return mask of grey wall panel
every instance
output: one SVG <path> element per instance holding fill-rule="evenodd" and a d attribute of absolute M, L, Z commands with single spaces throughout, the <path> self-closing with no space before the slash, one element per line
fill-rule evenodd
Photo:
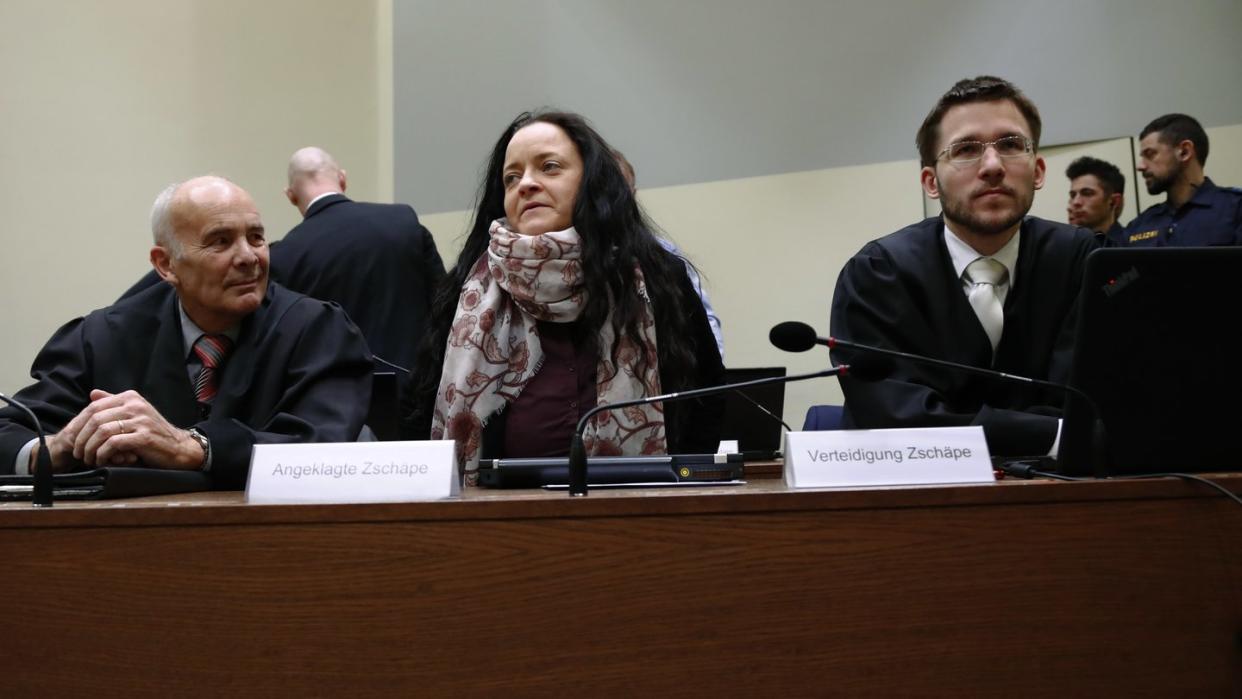
<path fill-rule="evenodd" d="M 1242 1 L 1188 0 L 1178 3 L 1145 0 L 1048 0 L 1041 2 L 962 0 L 767 0 L 528 0 L 518 3 L 478 0 L 394 0 L 395 195 L 427 213 L 467 208 L 472 200 L 480 168 L 496 135 L 517 112 L 544 104 L 584 112 L 637 165 L 640 187 L 654 187 L 912 158 L 913 134 L 933 100 L 959 77 L 991 72 L 1012 79 L 1038 102 L 1045 119 L 1045 144 L 1067 143 L 1134 134 L 1152 117 L 1171 110 L 1192 113 L 1209 126 L 1242 122 L 1242 91 L 1235 87 L 1242 63 L 1235 39 L 1242 34 Z"/>

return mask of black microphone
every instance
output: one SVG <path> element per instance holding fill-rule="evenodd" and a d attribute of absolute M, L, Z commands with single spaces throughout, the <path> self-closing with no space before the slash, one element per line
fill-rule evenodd
<path fill-rule="evenodd" d="M 790 352 L 802 352 L 810 350 L 818 344 L 828 345 L 828 338 L 818 337 L 814 329 L 808 324 L 796 321 L 786 321 L 773 326 L 769 333 L 769 341 L 778 348 Z"/>
<path fill-rule="evenodd" d="M 27 406 L 16 400 L 0 393 L 0 399 L 24 412 L 31 420 L 37 435 L 39 446 L 39 451 L 36 457 L 36 467 L 33 477 L 34 482 L 32 504 L 36 507 L 53 507 L 53 490 L 52 467 L 43 429 L 36 415 Z"/>
<path fill-rule="evenodd" d="M 830 350 L 838 348 L 852 350 L 865 354 L 873 354 L 956 370 L 987 378 L 1012 381 L 1065 391 L 1075 392 L 1090 401 L 1080 390 L 1068 385 L 1045 381 L 984 368 L 853 342 L 839 338 L 818 336 L 811 326 L 797 321 L 786 321 L 775 326 L 770 330 L 769 338 L 773 345 L 785 351 L 794 352 L 808 351 L 817 345 L 827 346 Z"/>
<path fill-rule="evenodd" d="M 1073 386 L 1008 373 L 849 341 L 839 338 L 818 336 L 812 326 L 796 321 L 778 323 L 770 330 L 769 339 L 778 348 L 792 352 L 808 351 L 817 345 L 827 346 L 830 350 L 839 348 L 860 352 L 860 356 L 879 355 L 947 369 L 994 380 L 1052 389 L 1076 397 L 1090 408 L 1091 421 L 1082 426 L 1075 420 L 1065 420 L 1058 460 L 1070 465 L 1088 464 L 1097 478 L 1107 478 L 1104 454 L 1105 438 L 1102 425 L 1099 421 L 1100 412 L 1094 401 L 1083 391 Z M 1099 432 L 1093 440 L 1091 425 L 1097 425 Z"/>
<path fill-rule="evenodd" d="M 892 362 L 882 358 L 862 357 L 859 362 L 848 365 L 841 365 L 810 373 L 779 377 L 769 377 L 742 382 L 701 388 L 596 406 L 586 412 L 578 422 L 572 438 L 568 460 L 569 474 L 569 493 L 571 497 L 586 496 L 588 492 L 587 479 L 587 456 L 582 434 L 589 420 L 595 415 L 603 411 L 658 402 L 681 400 L 705 396 L 772 383 L 791 382 L 837 375 L 854 377 L 866 381 L 878 380 L 892 372 Z"/>

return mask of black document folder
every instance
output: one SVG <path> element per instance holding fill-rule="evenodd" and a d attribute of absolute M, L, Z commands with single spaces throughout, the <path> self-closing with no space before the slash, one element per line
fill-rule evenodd
<path fill-rule="evenodd" d="M 113 499 L 211 490 L 211 480 L 209 475 L 200 471 L 189 471 L 131 467 L 106 467 L 85 471 L 53 475 L 54 499 L 76 500 L 91 499 Z M 33 495 L 33 476 L 29 475 L 0 476 L 0 500 L 30 500 Z"/>

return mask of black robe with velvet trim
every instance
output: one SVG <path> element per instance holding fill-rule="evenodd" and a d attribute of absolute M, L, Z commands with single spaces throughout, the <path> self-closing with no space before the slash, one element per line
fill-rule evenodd
<path fill-rule="evenodd" d="M 1031 217 L 1023 220 L 1014 280 L 1006 298 L 1004 328 L 994 361 L 991 345 L 963 291 L 945 243 L 943 220 L 933 217 L 869 243 L 844 266 L 837 283 L 831 311 L 831 335 L 848 340 L 1053 382 L 1068 381 L 1073 346 L 1077 303 L 1085 257 L 1097 245 L 1086 230 Z M 846 427 L 878 428 L 982 425 L 993 455 L 1042 455 L 1052 447 L 1064 398 L 1060 393 L 995 382 L 949 370 L 898 361 L 895 372 L 884 381 L 869 383 L 844 378 L 841 383 L 846 398 L 845 421 Z M 839 349 L 833 356 L 847 363 L 850 353 Z"/>
<path fill-rule="evenodd" d="M 315 300 L 270 283 L 261 307 L 243 321 L 239 335 L 219 378 L 218 393 L 206 418 L 196 399 L 187 370 L 185 346 L 174 289 L 165 283 L 152 286 L 116 304 L 67 323 L 52 338 L 35 359 L 31 373 L 36 382 L 15 395 L 36 413 L 49 435 L 62 428 L 87 405 L 92 388 L 117 393 L 132 389 L 144 397 L 166 420 L 181 428 L 197 427 L 212 442 L 212 482 L 217 489 L 241 489 L 245 484 L 253 444 L 271 443 L 355 441 L 370 407 L 372 362 L 361 333 L 337 305 Z M 0 473 L 13 473 L 17 453 L 35 435 L 23 413 L 11 408 L 0 411 Z"/>

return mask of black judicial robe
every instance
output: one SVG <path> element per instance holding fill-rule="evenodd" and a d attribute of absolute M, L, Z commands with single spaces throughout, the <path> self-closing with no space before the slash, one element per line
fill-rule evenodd
<path fill-rule="evenodd" d="M 185 347 L 174 288 L 164 283 L 152 286 L 127 299 L 66 324 L 50 340 L 34 361 L 31 373 L 36 382 L 15 395 L 36 413 L 49 435 L 61 429 L 89 403 L 89 392 L 97 388 L 113 393 L 134 389 L 171 423 L 182 428 L 196 427 L 211 439 L 213 484 L 218 489 L 241 489 L 245 483 L 253 444 L 354 441 L 365 420 L 370 400 L 372 364 L 363 336 L 338 306 L 306 297 L 271 282 L 260 308 L 243 321 L 237 341 L 226 362 L 209 416 L 203 417 L 188 376 Z M 0 411 L 0 473 L 12 473 L 18 450 L 35 435 L 23 414 L 11 408 Z"/>
<path fill-rule="evenodd" d="M 1088 231 L 1028 216 L 1022 223 L 1015 281 L 1007 293 L 1003 334 L 993 360 L 991 346 L 962 289 L 943 238 L 944 220 L 935 216 L 867 244 L 842 269 L 837 283 L 831 311 L 831 333 L 843 339 L 1054 382 L 1068 381 L 1074 338 L 1077 299 L 1086 255 L 1098 246 Z M 841 383 L 846 399 L 844 420 L 847 427 L 878 428 L 982 425 L 993 455 L 1040 455 L 1048 452 L 1054 439 L 1063 398 L 1059 393 L 991 381 L 947 370 L 899 361 L 890 378 L 873 384 L 844 378 Z M 836 351 L 837 360 L 848 361 L 848 352 Z"/>
<path fill-rule="evenodd" d="M 355 202 L 340 194 L 323 197 L 310 206 L 303 221 L 271 248 L 272 279 L 309 296 L 340 304 L 359 327 L 374 355 L 407 369 L 411 367 L 428 322 L 433 294 L 446 272 L 430 233 L 422 226 L 414 210 L 408 205 Z"/>

